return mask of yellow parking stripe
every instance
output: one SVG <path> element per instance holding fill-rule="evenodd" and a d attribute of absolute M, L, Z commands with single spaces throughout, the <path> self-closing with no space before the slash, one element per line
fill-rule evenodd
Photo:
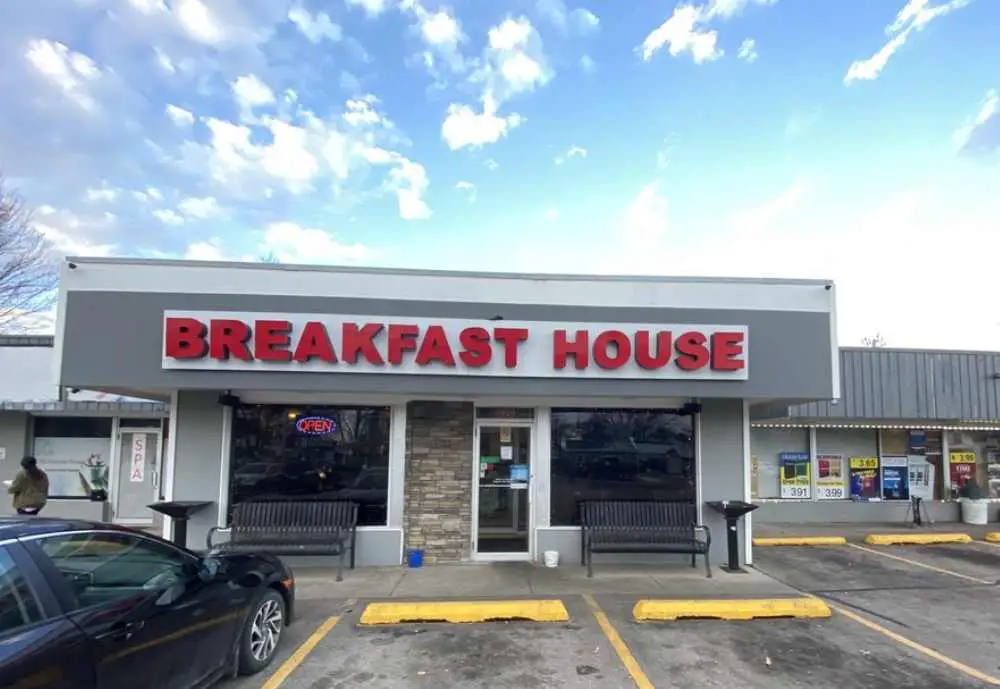
<path fill-rule="evenodd" d="M 832 614 L 824 601 L 814 597 L 806 597 L 758 599 L 679 599 L 639 600 L 633 608 L 633 617 L 637 622 L 670 621 L 690 619 L 748 620 L 766 618 L 828 618 Z"/>
<path fill-rule="evenodd" d="M 1000 543 L 1000 532 L 990 532 L 985 535 L 984 540 L 991 543 Z"/>
<path fill-rule="evenodd" d="M 820 546 L 843 545 L 847 543 L 846 537 L 841 536 L 801 536 L 797 537 L 758 537 L 752 539 L 752 545 L 757 546 Z"/>
<path fill-rule="evenodd" d="M 887 637 L 892 640 L 921 654 L 948 666 L 972 678 L 993 686 L 1000 686 L 1000 678 L 986 674 L 959 661 L 918 643 L 886 628 L 854 612 L 830 603 L 831 608 L 838 613 L 862 625 Z"/>
<path fill-rule="evenodd" d="M 339 621 L 339 616 L 332 616 L 322 623 L 313 633 L 278 669 L 260 689 L 278 689 L 292 673 L 298 667 Z"/>
<path fill-rule="evenodd" d="M 848 544 L 850 547 L 915 566 L 981 584 L 993 584 L 993 581 L 978 578 L 931 565 L 904 557 L 853 544 Z"/>
<path fill-rule="evenodd" d="M 590 607 L 594 616 L 608 641 L 617 654 L 638 689 L 656 689 L 632 654 L 631 652 L 592 595 L 584 594 L 584 598 Z"/>
<path fill-rule="evenodd" d="M 904 533 L 902 534 L 870 534 L 865 537 L 865 543 L 872 545 L 917 545 L 957 543 L 969 543 L 973 540 L 969 534 L 963 533 Z"/>
<path fill-rule="evenodd" d="M 521 620 L 537 622 L 566 622 L 571 618 L 561 600 L 497 600 L 493 601 L 459 601 L 385 602 L 368 604 L 360 618 L 360 625 L 393 624 L 427 622 L 472 623 L 507 620 Z"/>

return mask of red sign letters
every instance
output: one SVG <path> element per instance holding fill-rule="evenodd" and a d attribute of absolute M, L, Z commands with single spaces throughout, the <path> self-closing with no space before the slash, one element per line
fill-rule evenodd
<path fill-rule="evenodd" d="M 332 365 L 366 364 L 373 367 L 397 367 L 414 363 L 417 367 L 482 368 L 494 361 L 507 369 L 518 369 L 521 346 L 533 336 L 528 327 L 470 326 L 449 334 L 442 325 L 419 325 L 403 322 L 343 322 L 332 328 L 320 320 L 311 320 L 296 328 L 289 320 L 247 320 L 220 318 L 166 317 L 164 358 L 176 360 L 194 360 L 282 362 L 305 364 L 316 361 Z M 551 369 L 584 371 L 590 367 L 611 371 L 633 365 L 650 372 L 672 366 L 684 373 L 707 369 L 719 372 L 738 372 L 746 367 L 744 330 L 702 332 L 694 328 L 679 332 L 651 328 L 628 331 L 608 329 L 598 331 L 555 329 L 534 336 L 551 338 Z"/>

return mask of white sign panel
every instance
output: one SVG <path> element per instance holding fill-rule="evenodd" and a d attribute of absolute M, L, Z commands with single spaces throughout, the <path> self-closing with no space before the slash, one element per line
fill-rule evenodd
<path fill-rule="evenodd" d="M 590 323 L 440 319 L 355 315 L 325 316 L 314 314 L 257 313 L 216 311 L 165 311 L 161 368 L 175 370 L 361 373 L 615 379 L 748 380 L 748 326 L 735 325 L 635 323 Z"/>
<path fill-rule="evenodd" d="M 927 461 L 924 456 L 910 455 L 907 459 L 909 493 L 911 497 L 918 497 L 927 500 L 933 500 L 935 480 L 935 465 Z"/>
<path fill-rule="evenodd" d="M 145 473 L 147 442 L 147 438 L 146 434 L 134 434 L 132 440 L 129 475 L 130 481 L 140 483 L 144 481 L 145 477 Z"/>

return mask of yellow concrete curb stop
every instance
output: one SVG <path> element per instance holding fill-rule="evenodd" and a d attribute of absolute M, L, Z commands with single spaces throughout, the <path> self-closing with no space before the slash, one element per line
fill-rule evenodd
<path fill-rule="evenodd" d="M 988 542 L 995 543 L 1000 543 L 1000 532 L 990 532 L 985 535 L 984 540 Z"/>
<path fill-rule="evenodd" d="M 973 540 L 970 535 L 963 533 L 926 533 L 922 534 L 912 533 L 910 534 L 870 534 L 865 537 L 865 543 L 872 545 L 915 545 L 961 543 L 969 543 Z"/>
<path fill-rule="evenodd" d="M 704 600 L 690 599 L 668 600 L 640 600 L 633 609 L 633 616 L 636 621 L 672 621 L 682 619 L 702 619 L 749 620 L 759 618 L 830 618 L 831 609 L 820 599 L 809 597 L 750 599 L 716 599 Z"/>
<path fill-rule="evenodd" d="M 497 601 L 386 602 L 368 604 L 360 618 L 360 625 L 373 625 L 438 622 L 457 623 L 474 623 L 511 620 L 539 622 L 567 622 L 570 618 L 567 610 L 561 600 L 507 600 Z"/>
<path fill-rule="evenodd" d="M 843 545 L 847 543 L 846 538 L 839 536 L 805 536 L 801 537 L 767 537 L 753 538 L 752 543 L 756 546 L 812 546 Z"/>

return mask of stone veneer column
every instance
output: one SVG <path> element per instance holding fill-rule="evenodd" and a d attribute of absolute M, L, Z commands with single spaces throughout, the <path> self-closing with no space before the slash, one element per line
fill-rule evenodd
<path fill-rule="evenodd" d="M 471 543 L 472 471 L 472 450 L 474 427 L 474 407 L 472 403 L 415 401 L 408 404 L 407 413 L 404 529 L 406 548 L 423 548 L 426 563 L 455 562 L 469 559 Z"/>

